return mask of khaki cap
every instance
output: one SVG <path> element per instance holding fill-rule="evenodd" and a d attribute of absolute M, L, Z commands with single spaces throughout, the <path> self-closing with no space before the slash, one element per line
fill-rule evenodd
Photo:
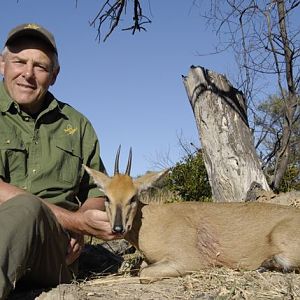
<path fill-rule="evenodd" d="M 41 26 L 35 23 L 25 23 L 27 24 L 22 24 L 14 28 L 9 32 L 5 45 L 8 45 L 16 39 L 21 37 L 30 35 L 41 39 L 47 43 L 56 54 L 58 53 L 55 40 L 53 35 L 48 30 Z"/>

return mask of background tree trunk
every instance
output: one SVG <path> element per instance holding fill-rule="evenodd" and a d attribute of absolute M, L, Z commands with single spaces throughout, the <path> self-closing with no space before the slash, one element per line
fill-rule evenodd
<path fill-rule="evenodd" d="M 263 173 L 253 143 L 253 137 L 248 125 L 246 104 L 242 93 L 233 87 L 224 76 L 208 70 L 199 66 L 197 67 L 191 66 L 188 76 L 183 76 L 183 82 L 186 89 L 189 100 L 193 110 L 202 146 L 205 165 L 207 170 L 212 190 L 213 199 L 217 202 L 225 201 L 229 202 L 246 200 L 247 194 L 254 185 L 259 186 L 266 191 L 270 190 L 269 186 Z"/>

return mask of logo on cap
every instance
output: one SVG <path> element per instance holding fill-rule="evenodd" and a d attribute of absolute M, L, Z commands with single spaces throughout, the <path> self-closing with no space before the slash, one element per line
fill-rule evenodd
<path fill-rule="evenodd" d="M 36 30 L 40 28 L 41 27 L 36 24 L 30 23 L 32 24 L 26 24 L 28 25 L 24 26 L 24 29 L 31 29 Z"/>

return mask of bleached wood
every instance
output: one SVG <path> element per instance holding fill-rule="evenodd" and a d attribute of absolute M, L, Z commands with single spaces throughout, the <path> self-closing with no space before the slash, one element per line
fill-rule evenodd
<path fill-rule="evenodd" d="M 261 168 L 253 143 L 253 137 L 248 125 L 246 104 L 242 93 L 236 89 L 230 84 L 225 76 L 216 73 L 199 66 L 197 67 L 192 66 L 189 71 L 188 75 L 183 77 L 183 81 L 195 118 L 203 151 L 205 165 L 207 170 L 212 190 L 214 201 L 219 202 L 224 201 L 228 202 L 245 200 L 247 192 L 253 182 L 260 184 L 263 189 L 267 191 L 270 189 Z"/>

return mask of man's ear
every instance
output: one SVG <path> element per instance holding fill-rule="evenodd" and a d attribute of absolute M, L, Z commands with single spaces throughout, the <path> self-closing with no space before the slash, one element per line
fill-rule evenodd
<path fill-rule="evenodd" d="M 0 54 L 0 72 L 3 76 L 4 75 L 4 71 L 5 63 L 3 55 Z"/>
<path fill-rule="evenodd" d="M 51 83 L 50 84 L 51 86 L 54 85 L 55 82 L 60 70 L 60 67 L 59 67 L 54 71 L 53 72 L 52 77 L 53 75 Z"/>

